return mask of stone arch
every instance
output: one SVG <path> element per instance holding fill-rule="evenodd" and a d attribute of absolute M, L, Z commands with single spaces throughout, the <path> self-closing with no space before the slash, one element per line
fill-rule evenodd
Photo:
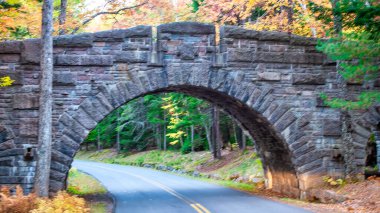
<path fill-rule="evenodd" d="M 353 158 L 351 158 L 352 164 L 355 164 L 357 171 L 353 171 L 361 176 L 359 177 L 363 179 L 364 169 L 366 165 L 367 155 L 366 151 L 369 139 L 372 133 L 378 133 L 379 129 L 380 121 L 380 105 L 378 104 L 367 110 L 352 111 L 349 116 L 353 118 L 351 122 L 352 124 L 351 128 L 353 144 Z M 379 150 L 379 146 L 377 149 Z"/>
<path fill-rule="evenodd" d="M 133 99 L 149 94 L 164 92 L 179 92 L 205 99 L 218 105 L 238 120 L 249 132 L 254 139 L 263 162 L 264 168 L 268 182 L 267 186 L 276 191 L 282 192 L 294 197 L 300 197 L 300 192 L 306 190 L 307 184 L 301 178 L 302 172 L 307 171 L 308 167 L 307 163 L 315 161 L 314 157 L 309 157 L 302 155 L 304 149 L 313 150 L 314 146 L 308 145 L 308 139 L 299 129 L 309 129 L 308 114 L 297 114 L 290 105 L 273 96 L 271 87 L 259 86 L 245 80 L 243 72 L 220 71 L 214 71 L 208 66 L 204 64 L 190 67 L 182 64 L 163 71 L 153 71 L 132 74 L 130 80 L 113 84 L 99 86 L 97 93 L 85 99 L 76 110 L 68 111 L 61 115 L 58 122 L 59 133 L 55 137 L 52 156 L 52 166 L 50 187 L 52 192 L 62 188 L 71 163 L 80 143 L 86 138 L 88 133 L 107 115 L 113 110 Z"/>

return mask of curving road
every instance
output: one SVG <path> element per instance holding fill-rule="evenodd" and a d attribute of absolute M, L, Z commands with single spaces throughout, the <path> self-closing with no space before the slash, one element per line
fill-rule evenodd
<path fill-rule="evenodd" d="M 150 169 L 135 167 L 91 162 L 75 160 L 73 166 L 97 178 L 109 191 L 114 196 L 116 203 L 115 212 L 118 213 L 154 213 L 212 213 L 289 213 L 307 212 L 306 210 L 250 195 L 246 193 L 216 185 L 164 172 L 157 171 Z"/>

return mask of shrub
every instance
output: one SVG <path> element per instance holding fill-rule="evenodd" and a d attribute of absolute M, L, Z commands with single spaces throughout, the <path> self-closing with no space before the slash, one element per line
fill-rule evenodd
<path fill-rule="evenodd" d="M 62 192 L 58 192 L 56 196 L 52 199 L 38 199 L 37 203 L 38 207 L 30 212 L 31 213 L 64 213 L 68 212 L 73 213 L 86 213 L 91 211 L 86 206 L 85 200 L 76 196 L 69 195 L 68 193 L 61 191 Z"/>
<path fill-rule="evenodd" d="M 31 211 L 33 209 L 37 207 L 37 198 L 35 194 L 30 194 L 25 196 L 21 187 L 20 186 L 16 186 L 16 191 L 15 195 L 11 195 L 10 192 L 10 187 L 1 187 L 0 190 L 0 212 L 13 213 L 27 213 Z"/>

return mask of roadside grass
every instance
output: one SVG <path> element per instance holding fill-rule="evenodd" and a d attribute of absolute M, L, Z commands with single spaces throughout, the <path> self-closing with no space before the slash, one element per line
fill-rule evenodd
<path fill-rule="evenodd" d="M 229 180 L 218 180 L 206 178 L 199 177 L 193 179 L 198 179 L 203 181 L 215 184 L 242 191 L 251 192 L 255 191 L 256 190 L 256 186 L 255 184 L 243 183 L 233 181 Z"/>
<path fill-rule="evenodd" d="M 108 210 L 106 202 L 102 201 L 98 201 L 91 199 L 87 199 L 89 197 L 105 196 L 107 192 L 106 188 L 97 180 L 91 176 L 79 171 L 75 168 L 73 168 L 69 171 L 67 192 L 73 195 L 77 195 L 87 200 L 86 201 L 91 213 L 106 213 Z"/>
<path fill-rule="evenodd" d="M 79 171 L 75 168 L 72 168 L 69 172 L 68 182 L 69 184 L 67 190 L 70 194 L 78 195 L 81 196 L 95 194 L 103 194 L 107 193 L 107 191 L 96 179 L 91 176 Z"/>

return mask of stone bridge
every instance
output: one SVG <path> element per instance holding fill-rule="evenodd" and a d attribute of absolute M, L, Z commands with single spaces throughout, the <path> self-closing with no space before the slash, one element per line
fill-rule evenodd
<path fill-rule="evenodd" d="M 222 26 L 218 35 L 213 25 L 185 22 L 159 25 L 154 36 L 151 26 L 138 26 L 134 28 L 56 37 L 54 41 L 54 70 L 53 149 L 51 165 L 50 190 L 54 192 L 63 188 L 71 164 L 80 144 L 91 130 L 109 113 L 132 99 L 148 94 L 164 92 L 180 92 L 211 101 L 232 115 L 253 137 L 264 165 L 267 187 L 297 197 L 305 197 L 310 189 L 322 183 L 322 176 L 343 177 L 348 174 L 362 176 L 366 157 L 365 149 L 369 136 L 380 120 L 379 108 L 352 112 L 348 116 L 343 116 L 340 110 L 326 107 L 319 98 L 320 92 L 339 97 L 356 95 L 362 90 L 362 85 L 342 81 L 336 71 L 336 65 L 315 49 L 316 40 L 278 32 L 258 32 L 230 26 Z M 33 187 L 36 163 L 39 97 L 40 59 L 40 39 L 0 42 L 0 74 L 10 76 L 16 81 L 11 87 L 0 89 L 0 184 L 21 184 L 28 193 Z"/>

